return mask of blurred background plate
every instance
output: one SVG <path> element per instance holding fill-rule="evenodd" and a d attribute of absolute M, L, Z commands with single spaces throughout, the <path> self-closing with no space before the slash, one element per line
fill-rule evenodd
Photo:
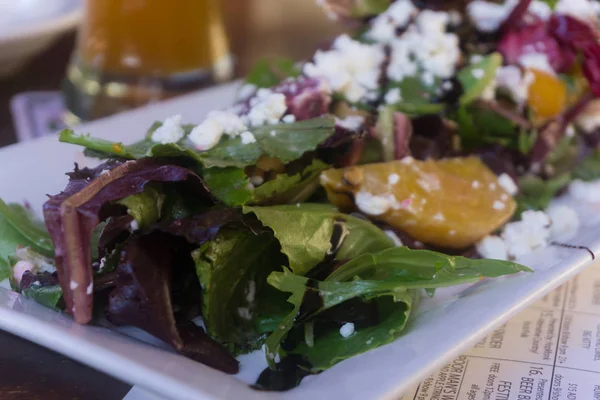
<path fill-rule="evenodd" d="M 54 42 L 60 34 L 74 27 L 80 21 L 83 4 L 82 0 L 0 0 L 0 77 L 8 75 L 15 71 L 31 58 L 35 56 Z"/>

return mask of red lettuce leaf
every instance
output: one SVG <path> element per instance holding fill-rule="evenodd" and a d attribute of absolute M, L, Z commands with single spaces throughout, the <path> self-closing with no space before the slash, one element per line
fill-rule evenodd
<path fill-rule="evenodd" d="M 143 191 L 147 183 L 154 182 L 178 182 L 189 181 L 198 199 L 212 203 L 212 199 L 200 178 L 190 170 L 177 166 L 161 163 L 151 159 L 142 159 L 124 163 L 110 169 L 105 166 L 90 170 L 76 170 L 71 176 L 71 180 L 63 192 L 50 198 L 44 205 L 45 222 L 55 246 L 55 261 L 67 308 L 77 323 L 88 323 L 92 317 L 92 285 L 91 248 L 92 233 L 97 224 L 108 217 L 105 206 L 115 201 Z"/>
<path fill-rule="evenodd" d="M 174 267 L 180 268 L 175 261 L 171 238 L 167 235 L 157 232 L 130 240 L 122 252 L 121 262 L 117 268 L 116 288 L 110 293 L 107 317 L 113 323 L 119 325 L 133 325 L 142 329 L 171 345 L 183 355 L 222 371 L 233 374 L 238 372 L 238 362 L 229 352 L 213 340 L 199 327 L 190 322 L 177 323 L 173 310 L 172 295 L 173 277 L 177 272 Z"/>

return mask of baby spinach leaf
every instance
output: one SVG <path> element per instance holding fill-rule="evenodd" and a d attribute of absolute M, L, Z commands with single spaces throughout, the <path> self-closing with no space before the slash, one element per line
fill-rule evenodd
<path fill-rule="evenodd" d="M 61 286 L 57 284 L 58 285 L 46 286 L 38 286 L 32 285 L 22 291 L 24 295 L 31 298 L 41 305 L 54 309 L 60 309 L 59 304 L 62 298 L 63 293 L 62 292 Z"/>
<path fill-rule="evenodd" d="M 417 291 L 412 290 L 392 295 L 384 295 L 376 297 L 373 301 L 377 310 L 379 324 L 356 329 L 353 334 L 345 338 L 340 335 L 339 329 L 330 329 L 317 333 L 312 348 L 303 341 L 294 349 L 293 353 L 302 355 L 308 359 L 312 366 L 312 373 L 326 370 L 341 361 L 389 343 L 398 338 L 403 332 L 413 307 L 417 302 L 419 296 Z M 315 329 L 319 328 L 318 324 Z"/>
<path fill-rule="evenodd" d="M 266 182 L 253 190 L 253 197 L 251 201 L 252 204 L 268 205 L 283 204 L 294 204 L 305 201 L 310 197 L 319 186 L 318 180 L 321 172 L 330 166 L 317 159 L 314 159 L 312 163 L 299 173 L 293 175 L 281 174 L 277 175 L 273 180 Z"/>
<path fill-rule="evenodd" d="M 499 53 L 492 53 L 476 63 L 470 65 L 459 72 L 457 76 L 463 87 L 464 92 L 459 101 L 460 105 L 465 106 L 471 103 L 481 96 L 485 90 L 495 79 L 497 69 L 502 65 L 503 59 Z"/>
<path fill-rule="evenodd" d="M 270 88 L 277 85 L 286 78 L 294 78 L 300 76 L 301 71 L 294 60 L 286 58 L 275 58 L 271 59 L 264 59 L 257 62 L 247 76 L 245 80 L 245 83 L 254 85 L 260 88 Z"/>
<path fill-rule="evenodd" d="M 344 260 L 356 257 L 366 252 L 375 252 L 395 246 L 384 232 L 369 222 L 352 216 L 341 213 L 331 206 L 322 204 L 310 204 L 306 203 L 297 205 L 284 205 L 268 207 L 244 207 L 244 213 L 253 213 L 266 226 L 272 229 L 275 236 L 281 245 L 281 251 L 288 257 L 290 269 L 300 275 L 304 275 L 324 259 L 331 247 L 331 239 L 334 229 L 334 221 L 344 221 L 348 234 L 337 254 L 337 259 Z"/>
<path fill-rule="evenodd" d="M 256 235 L 249 231 L 231 230 L 223 229 L 215 239 L 205 244 L 192 254 L 196 267 L 197 274 L 202 286 L 203 296 L 202 313 L 208 333 L 234 353 L 244 353 L 260 347 L 264 338 L 256 329 L 257 309 L 257 299 L 261 297 L 266 283 L 266 277 L 273 271 L 280 269 L 284 261 L 279 251 L 279 244 L 270 234 Z"/>
<path fill-rule="evenodd" d="M 436 79 L 432 85 L 426 85 L 419 75 L 407 77 L 399 82 L 392 82 L 386 90 L 396 88 L 400 89 L 402 100 L 395 104 L 391 105 L 396 111 L 400 111 L 411 115 L 434 114 L 444 111 L 445 105 L 441 103 L 434 103 L 435 93 L 440 84 L 440 80 Z"/>
<path fill-rule="evenodd" d="M 205 169 L 202 173 L 203 179 L 213 195 L 222 202 L 230 206 L 237 206 L 247 204 L 253 197 L 253 191 L 250 186 L 249 178 L 243 169 L 232 167 L 222 168 L 214 167 Z"/>

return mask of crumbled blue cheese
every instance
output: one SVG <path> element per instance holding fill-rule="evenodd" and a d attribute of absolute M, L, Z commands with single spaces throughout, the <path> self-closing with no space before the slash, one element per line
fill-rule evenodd
<path fill-rule="evenodd" d="M 377 196 L 367 192 L 363 191 L 359 191 L 355 196 L 355 202 L 358 209 L 367 215 L 372 216 L 378 216 L 386 213 L 392 206 L 388 197 L 386 196 Z"/>
<path fill-rule="evenodd" d="M 346 338 L 352 335 L 355 331 L 355 327 L 353 323 L 345 323 L 340 329 L 340 335 L 345 338 Z"/>
<path fill-rule="evenodd" d="M 518 187 L 513 179 L 508 174 L 504 173 L 498 177 L 498 182 L 501 187 L 508 193 L 512 196 L 515 196 L 518 192 Z"/>
<path fill-rule="evenodd" d="M 385 43 L 389 43 L 396 38 L 398 29 L 404 27 L 410 22 L 411 18 L 417 14 L 418 10 L 410 0 L 398 0 L 391 5 L 386 11 L 378 16 L 372 21 L 370 29 L 364 34 L 367 38 L 377 42 Z"/>
<path fill-rule="evenodd" d="M 77 282 L 73 280 L 71 280 L 70 283 L 69 288 L 72 290 L 76 290 L 79 286 L 78 282 Z"/>
<path fill-rule="evenodd" d="M 478 68 L 471 71 L 471 72 L 474 78 L 478 79 L 482 79 L 485 75 L 485 71 L 482 69 Z"/>
<path fill-rule="evenodd" d="M 518 61 L 520 65 L 526 68 L 539 70 L 554 75 L 555 72 L 550 63 L 547 55 L 542 53 L 535 52 L 531 52 L 521 56 Z"/>
<path fill-rule="evenodd" d="M 488 259 L 507 260 L 508 256 L 506 245 L 503 239 L 498 236 L 492 235 L 487 236 L 478 243 L 476 247 L 479 254 L 483 257 Z"/>
<path fill-rule="evenodd" d="M 194 128 L 193 129 L 188 137 L 190 141 L 194 144 L 197 150 L 202 151 L 211 149 L 219 143 L 223 134 L 223 127 L 217 122 L 211 119 L 207 119 L 199 125 Z"/>
<path fill-rule="evenodd" d="M 434 221 L 438 221 L 442 222 L 445 221 L 445 217 L 441 212 L 437 212 L 432 218 Z"/>
<path fill-rule="evenodd" d="M 296 122 L 296 118 L 295 115 L 291 114 L 288 114 L 282 118 L 282 122 L 289 124 Z"/>
<path fill-rule="evenodd" d="M 579 218 L 576 212 L 570 207 L 562 205 L 553 205 L 548 208 L 546 212 L 547 212 L 552 222 L 551 228 L 551 236 L 555 238 L 570 238 L 578 231 L 580 224 Z"/>
<path fill-rule="evenodd" d="M 268 124 L 277 124 L 285 114 L 287 110 L 287 107 L 285 95 L 278 93 L 274 93 L 268 89 L 259 89 L 255 97 L 250 100 L 250 106 L 252 107 L 246 116 L 242 117 L 243 120 L 246 120 L 248 125 L 256 127 Z"/>
<path fill-rule="evenodd" d="M 240 136 L 242 141 L 242 144 L 248 144 L 255 143 L 256 141 L 256 139 L 253 134 L 249 131 L 244 131 L 246 132 L 242 132 Z"/>
<path fill-rule="evenodd" d="M 471 20 L 477 29 L 482 32 L 494 32 L 498 30 L 500 26 L 508 17 L 515 7 L 519 2 L 519 0 L 507 0 L 502 4 L 498 4 L 481 0 L 477 0 L 469 3 L 467 8 L 467 12 Z M 530 14 L 542 20 L 546 20 L 551 16 L 552 12 L 551 8 L 543 1 L 537 0 L 533 0 L 527 10 Z"/>
<path fill-rule="evenodd" d="M 305 64 L 303 70 L 304 74 L 312 78 L 323 79 L 333 91 L 341 93 L 349 102 L 358 102 L 362 100 L 371 100 L 377 98 L 379 85 L 380 68 L 385 58 L 385 54 L 382 46 L 378 44 L 365 44 L 354 40 L 345 34 L 338 37 L 334 42 L 331 49 L 326 51 L 317 51 L 313 61 Z"/>
<path fill-rule="evenodd" d="M 345 118 L 341 119 L 336 118 L 336 125 L 337 125 L 347 130 L 352 131 L 358 131 L 364 125 L 365 119 L 363 116 L 355 115 L 350 115 Z"/>
<path fill-rule="evenodd" d="M 520 221 L 510 223 L 505 226 L 502 236 L 505 242 L 507 249 L 509 255 L 516 258 L 529 253 L 539 248 L 546 247 L 549 239 L 551 222 L 550 218 L 544 211 L 526 211 L 522 213 Z"/>
<path fill-rule="evenodd" d="M 574 180 L 570 185 L 569 192 L 574 199 L 578 200 L 583 201 L 591 203 L 596 203 L 600 202 L 600 183 L 596 182 L 585 182 L 581 180 Z"/>
<path fill-rule="evenodd" d="M 208 150 L 218 144 L 224 134 L 234 138 L 247 129 L 247 128 L 242 118 L 235 114 L 225 111 L 212 111 L 207 116 L 204 121 L 192 130 L 188 138 L 195 146 L 198 150 L 203 151 Z"/>
<path fill-rule="evenodd" d="M 535 80 L 535 75 L 529 71 L 522 73 L 519 67 L 510 65 L 508 66 L 498 68 L 496 75 L 496 84 L 498 88 L 506 90 L 507 94 L 518 104 L 523 104 L 528 100 L 529 87 Z"/>
<path fill-rule="evenodd" d="M 385 94 L 384 99 L 385 103 L 388 104 L 396 104 L 402 101 L 401 91 L 400 88 L 395 88 L 391 89 Z"/>
<path fill-rule="evenodd" d="M 496 200 L 498 201 L 494 201 L 493 205 L 493 209 L 500 211 L 505 209 L 506 208 L 506 204 L 504 202 L 500 201 Z"/>
<path fill-rule="evenodd" d="M 87 295 L 91 295 L 93 292 L 93 282 L 90 282 L 90 283 L 86 289 L 86 293 Z"/>
<path fill-rule="evenodd" d="M 390 185 L 394 185 L 396 184 L 400 181 L 400 177 L 398 174 L 394 173 L 388 176 L 388 182 Z"/>
<path fill-rule="evenodd" d="M 595 20 L 597 17 L 598 6 L 594 4 L 596 1 L 586 0 L 559 0 L 555 7 L 555 12 L 562 14 L 568 15 L 581 20 L 586 21 Z"/>
<path fill-rule="evenodd" d="M 134 219 L 134 220 L 131 221 L 130 226 L 130 230 L 131 232 L 135 232 L 135 231 L 139 230 L 139 225 L 138 221 Z"/>
<path fill-rule="evenodd" d="M 448 13 L 424 10 L 417 16 L 415 24 L 411 25 L 403 35 L 391 42 L 390 46 L 391 52 L 387 74 L 389 78 L 395 81 L 401 81 L 407 77 L 415 76 L 418 71 L 422 69 L 425 80 L 430 80 L 430 76 L 443 79 L 452 77 L 461 55 L 458 38 L 455 34 L 445 32 L 449 19 Z"/>
<path fill-rule="evenodd" d="M 181 125 L 181 115 L 175 115 L 164 120 L 161 126 L 156 129 L 152 134 L 151 139 L 154 142 L 163 144 L 176 143 L 180 141 L 185 135 L 184 130 Z"/>

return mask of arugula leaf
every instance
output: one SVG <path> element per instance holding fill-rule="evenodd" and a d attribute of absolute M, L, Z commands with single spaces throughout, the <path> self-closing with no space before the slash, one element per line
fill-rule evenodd
<path fill-rule="evenodd" d="M 266 226 L 272 229 L 281 246 L 281 250 L 288 258 L 290 267 L 295 274 L 304 275 L 324 259 L 327 253 L 331 248 L 331 239 L 334 229 L 334 221 L 344 221 L 348 234 L 337 254 L 336 258 L 342 260 L 348 260 L 367 252 L 375 252 L 388 248 L 394 247 L 394 243 L 384 232 L 368 221 L 338 212 L 335 208 L 329 205 L 304 203 L 297 205 L 284 205 L 268 207 L 253 207 L 247 206 L 243 208 L 244 214 L 253 213 Z"/>
<path fill-rule="evenodd" d="M 7 204 L 0 199 L 0 281 L 10 277 L 13 263 L 8 260 L 15 255 L 18 246 L 25 247 L 30 247 L 41 254 L 50 257 L 54 255 L 52 243 L 47 232 L 40 222 L 34 220 L 33 216 L 25 207 L 15 204 Z"/>
<path fill-rule="evenodd" d="M 469 107 L 459 107 L 454 117 L 459 126 L 459 133 L 461 137 L 461 143 L 467 148 L 471 149 L 475 147 L 487 144 L 499 144 L 505 147 L 519 149 L 519 145 L 523 146 L 524 144 L 515 131 L 515 125 L 508 119 L 491 110 L 471 106 Z"/>
<path fill-rule="evenodd" d="M 497 69 L 502 65 L 503 59 L 500 53 L 493 53 L 483 58 L 480 62 L 470 65 L 460 71 L 457 75 L 458 80 L 462 83 L 464 94 L 460 97 L 459 102 L 460 106 L 465 106 L 471 103 L 481 96 L 481 95 L 495 78 Z M 484 75 L 479 76 L 478 72 Z"/>
<path fill-rule="evenodd" d="M 600 178 L 600 152 L 597 151 L 583 159 L 581 163 L 574 168 L 573 175 L 573 179 L 579 179 L 585 181 L 592 181 Z"/>
<path fill-rule="evenodd" d="M 572 178 L 571 173 L 566 173 L 545 181 L 534 175 L 525 175 L 519 179 L 520 192 L 516 198 L 518 207 L 515 215 L 518 215 L 524 211 L 529 210 L 545 210 L 560 190 L 565 187 L 571 182 Z"/>
<path fill-rule="evenodd" d="M 264 338 L 256 329 L 257 309 L 257 300 L 263 296 L 267 276 L 273 271 L 280 269 L 284 261 L 280 253 L 277 241 L 270 234 L 256 235 L 249 231 L 231 230 L 221 230 L 217 237 L 192 253 L 198 277 L 201 283 L 203 294 L 202 314 L 208 333 L 234 353 L 244 353 L 260 347 Z"/>
<path fill-rule="evenodd" d="M 24 295 L 31 298 L 38 303 L 49 308 L 56 309 L 60 309 L 59 304 L 61 302 L 63 295 L 60 285 L 44 286 L 39 286 L 33 285 L 21 291 Z"/>
<path fill-rule="evenodd" d="M 254 136 L 257 142 L 244 144 L 240 137 L 231 138 L 225 135 L 218 145 L 207 151 L 199 151 L 185 138 L 180 143 L 164 144 L 158 144 L 153 142 L 148 138 L 130 145 L 93 138 L 88 135 L 77 135 L 71 130 L 63 130 L 58 137 L 61 142 L 77 144 L 98 152 L 122 158 L 137 159 L 145 157 L 188 158 L 206 167 L 235 167 L 242 168 L 254 164 L 263 153 L 278 158 L 285 163 L 298 159 L 305 153 L 314 150 L 335 132 L 335 121 L 333 117 L 328 116 L 298 122 L 291 124 L 278 124 L 259 127 L 250 130 Z"/>
<path fill-rule="evenodd" d="M 343 265 L 324 281 L 316 281 L 294 274 L 288 270 L 270 273 L 267 281 L 279 290 L 292 293 L 288 300 L 295 308 L 266 340 L 267 354 L 282 354 L 281 343 L 291 330 L 304 323 L 309 323 L 317 315 L 323 316 L 325 311 L 354 298 L 374 299 L 380 314 L 384 316 L 379 324 L 359 330 L 349 338 L 341 339 L 336 329 L 320 330 L 315 326 L 313 347 L 301 343 L 289 352 L 306 356 L 313 366 L 313 373 L 325 369 L 344 359 L 390 342 L 400 334 L 408 317 L 416 292 L 412 289 L 429 289 L 477 281 L 483 277 L 496 277 L 523 271 L 532 272 L 529 268 L 511 262 L 494 260 L 473 260 L 461 257 L 454 257 L 430 251 L 410 250 L 404 247 L 385 250 L 376 254 L 365 254 Z M 316 294 L 322 303 L 316 308 L 303 309 L 302 305 L 308 293 Z"/>
<path fill-rule="evenodd" d="M 263 59 L 256 63 L 245 79 L 245 83 L 254 85 L 260 88 L 270 88 L 277 85 L 286 78 L 294 78 L 301 75 L 301 69 L 296 64 L 294 60 L 286 58 Z"/>
<path fill-rule="evenodd" d="M 128 214 L 132 216 L 137 221 L 140 229 L 145 229 L 152 225 L 160 219 L 162 207 L 165 199 L 164 194 L 154 187 L 150 186 L 146 186 L 142 193 L 132 195 L 118 201 L 118 204 L 125 205 L 128 209 Z"/>

